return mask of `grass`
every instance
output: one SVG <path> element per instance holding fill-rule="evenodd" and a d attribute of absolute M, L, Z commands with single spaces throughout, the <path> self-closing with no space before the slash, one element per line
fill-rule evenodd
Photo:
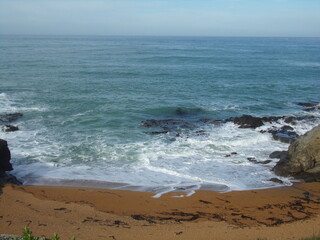
<path fill-rule="evenodd" d="M 50 240 L 50 239 L 43 238 L 39 237 L 33 236 L 32 232 L 28 227 L 24 227 L 23 229 L 22 236 L 20 237 L 15 237 L 11 240 Z M 51 240 L 56 240 L 60 240 L 60 238 L 56 233 L 52 236 Z M 76 240 L 75 237 L 72 237 L 71 240 Z"/>
<path fill-rule="evenodd" d="M 60 238 L 56 233 L 51 237 L 53 238 L 49 239 L 38 237 L 33 236 L 32 232 L 28 227 L 24 227 L 23 229 L 22 236 L 20 237 L 15 237 L 11 239 L 14 240 L 60 240 Z M 308 238 L 303 238 L 299 240 L 320 240 L 320 236 L 315 236 Z M 263 239 L 259 238 L 256 240 L 266 240 L 268 239 Z M 76 238 L 74 237 L 72 237 L 71 240 L 76 240 Z M 0 239 L 1 240 L 1 237 Z"/>

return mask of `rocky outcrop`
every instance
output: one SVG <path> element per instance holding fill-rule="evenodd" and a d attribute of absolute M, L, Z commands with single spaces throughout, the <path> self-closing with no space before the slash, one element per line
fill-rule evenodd
<path fill-rule="evenodd" d="M 318 110 L 320 110 L 320 104 L 319 102 L 307 103 L 300 102 L 298 103 L 297 104 L 297 105 L 302 106 L 304 109 L 304 111 L 309 111 L 307 112 Z"/>
<path fill-rule="evenodd" d="M 288 151 L 287 156 L 280 160 L 273 169 L 276 174 L 282 176 L 292 176 L 298 178 L 302 178 L 308 180 L 312 180 L 320 178 L 320 125 L 303 135 L 297 138 L 289 147 Z"/>
<path fill-rule="evenodd" d="M 250 115 L 241 115 L 243 116 L 228 119 L 227 121 L 230 121 L 240 126 L 238 127 L 241 128 L 256 128 L 262 126 L 264 124 L 262 120 L 262 118 L 256 117 L 254 117 Z"/>
<path fill-rule="evenodd" d="M 1 193 L 1 188 L 7 183 L 15 184 L 20 185 L 22 184 L 16 177 L 10 174 L 6 173 L 6 171 L 10 171 L 13 170 L 12 164 L 10 162 L 11 158 L 11 154 L 9 149 L 8 146 L 7 141 L 0 139 L 0 191 Z"/>
<path fill-rule="evenodd" d="M 299 135 L 295 132 L 293 128 L 287 125 L 285 125 L 280 128 L 281 129 L 272 129 L 267 132 L 272 133 L 273 139 L 286 143 L 290 143 L 294 142 Z"/>
<path fill-rule="evenodd" d="M 7 132 L 12 132 L 17 131 L 20 129 L 16 126 L 10 125 L 6 125 L 2 127 L 2 131 Z"/>
<path fill-rule="evenodd" d="M 0 139 L 0 171 L 9 171 L 13 170 L 12 165 L 10 162 L 11 156 L 10 149 L 9 151 L 8 145 L 6 140 Z"/>

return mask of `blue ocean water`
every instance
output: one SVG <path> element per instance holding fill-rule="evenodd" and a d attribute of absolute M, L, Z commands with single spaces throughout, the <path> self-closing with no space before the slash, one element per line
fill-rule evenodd
<path fill-rule="evenodd" d="M 259 129 L 240 129 L 232 123 L 219 125 L 198 123 L 202 119 L 220 120 L 245 114 L 257 116 L 306 115 L 318 115 L 314 111 L 306 114 L 296 102 L 319 102 L 320 79 L 320 38 L 223 38 L 189 37 L 116 37 L 94 36 L 7 36 L 1 35 L 0 42 L 0 114 L 19 112 L 25 115 L 15 123 L 21 129 L 16 132 L 0 132 L 0 137 L 7 140 L 11 149 L 14 173 L 27 184 L 84 185 L 155 191 L 159 193 L 182 188 L 193 190 L 212 186 L 220 190 L 237 190 L 272 187 L 280 185 L 267 180 L 276 176 L 270 171 L 277 160 L 265 165 L 255 164 L 247 160 L 248 156 L 264 161 L 272 151 L 287 149 L 288 145 L 274 140 L 269 133 L 261 134 Z M 150 130 L 143 127 L 141 122 L 149 119 L 179 119 L 195 125 L 196 129 L 177 129 L 178 133 L 150 134 Z M 293 126 L 300 135 L 319 123 L 318 119 Z M 287 186 L 291 184 L 289 179 L 281 178 Z M 230 157 L 224 157 L 231 152 L 238 152 Z"/>

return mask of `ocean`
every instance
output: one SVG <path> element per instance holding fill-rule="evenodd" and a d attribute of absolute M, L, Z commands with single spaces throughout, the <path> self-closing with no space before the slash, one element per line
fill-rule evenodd
<path fill-rule="evenodd" d="M 222 120 L 247 114 L 258 117 L 271 116 L 313 116 L 314 118 L 289 125 L 299 134 L 303 134 L 320 123 L 320 111 L 305 111 L 298 103 L 310 103 L 319 102 L 320 84 L 320 38 L 234 38 L 212 37 L 153 37 L 65 36 L 28 36 L 0 35 L 0 114 L 23 113 L 22 117 L 10 124 L 20 127 L 18 131 L 10 132 L 0 131 L 0 138 L 7 140 L 12 154 L 13 173 L 26 184 L 82 186 L 149 191 L 156 192 L 158 197 L 163 193 L 177 190 L 186 191 L 190 194 L 199 189 L 223 191 L 269 188 L 291 185 L 291 179 L 276 176 L 271 170 L 279 159 L 274 159 L 266 164 L 258 164 L 249 159 L 260 161 L 268 160 L 270 152 L 286 150 L 290 144 L 274 140 L 271 134 L 264 131 L 272 126 L 267 124 L 258 128 L 240 128 L 232 122 L 221 122 L 217 124 L 215 120 Z M 169 120 L 173 127 L 145 126 L 148 120 Z M 271 178 L 279 178 L 283 183 L 270 181 Z"/>

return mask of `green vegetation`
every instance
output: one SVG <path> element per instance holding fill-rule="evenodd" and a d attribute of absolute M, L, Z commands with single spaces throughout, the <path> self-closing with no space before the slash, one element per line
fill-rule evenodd
<path fill-rule="evenodd" d="M 49 240 L 49 239 L 38 237 L 36 237 L 32 235 L 32 231 L 27 227 L 24 227 L 22 234 L 22 237 L 18 237 L 18 238 L 16 237 L 11 240 Z M 55 233 L 51 239 L 52 240 L 60 240 L 60 237 Z M 73 238 L 70 239 L 72 240 L 76 240 L 74 236 Z"/>

